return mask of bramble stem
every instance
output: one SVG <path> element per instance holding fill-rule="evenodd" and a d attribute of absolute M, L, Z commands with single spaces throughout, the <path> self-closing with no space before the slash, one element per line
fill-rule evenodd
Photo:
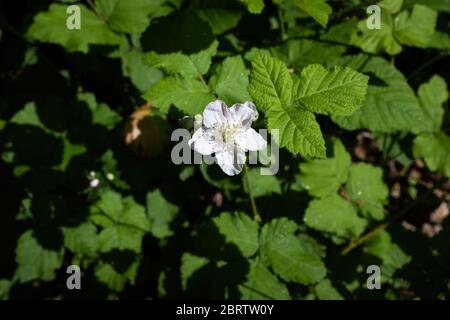
<path fill-rule="evenodd" d="M 248 165 L 244 164 L 243 171 L 244 178 L 243 180 L 245 189 L 247 189 L 253 213 L 253 217 L 256 222 L 259 223 L 262 221 L 261 217 L 258 212 L 255 200 L 253 196 L 252 190 L 251 188 L 250 179 L 248 173 L 247 166 Z"/>
<path fill-rule="evenodd" d="M 278 6 L 277 8 L 279 23 L 280 25 L 281 37 L 283 41 L 287 39 L 287 37 L 285 29 L 285 24 L 283 16 L 280 8 Z"/>

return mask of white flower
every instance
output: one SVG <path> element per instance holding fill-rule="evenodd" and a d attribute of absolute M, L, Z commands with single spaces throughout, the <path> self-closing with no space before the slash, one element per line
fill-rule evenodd
<path fill-rule="evenodd" d="M 203 126 L 195 131 L 188 143 L 191 148 L 204 155 L 208 155 L 215 154 L 216 161 L 224 172 L 231 176 L 240 173 L 245 162 L 245 152 L 250 151 L 256 151 L 266 148 L 267 142 L 255 130 L 251 128 L 252 121 L 257 118 L 258 114 L 254 104 L 247 102 L 243 104 L 234 104 L 230 109 L 222 100 L 217 100 L 208 104 L 203 113 Z"/>
<path fill-rule="evenodd" d="M 90 187 L 93 188 L 97 188 L 99 186 L 100 182 L 100 180 L 96 178 L 90 181 Z"/>

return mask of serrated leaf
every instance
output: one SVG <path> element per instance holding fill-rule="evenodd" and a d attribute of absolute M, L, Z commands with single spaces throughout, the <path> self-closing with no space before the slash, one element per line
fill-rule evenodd
<path fill-rule="evenodd" d="M 248 170 L 248 174 L 253 197 L 267 196 L 273 194 L 273 193 L 280 194 L 282 193 L 281 188 L 280 181 L 273 175 L 262 175 L 259 168 L 253 168 Z M 244 191 L 249 192 L 245 188 Z"/>
<path fill-rule="evenodd" d="M 279 129 L 280 146 L 285 147 L 294 154 L 299 153 L 306 156 L 325 157 L 325 145 L 322 134 L 313 114 L 294 103 L 292 95 L 293 82 L 287 69 L 281 61 L 263 54 L 258 54 L 252 62 L 252 68 L 250 80 L 249 91 L 258 108 L 264 111 L 268 117 L 268 126 L 271 131 Z"/>
<path fill-rule="evenodd" d="M 292 94 L 293 82 L 287 69 L 281 61 L 259 52 L 252 61 L 252 67 L 250 80 L 249 91 L 252 96 L 253 100 L 257 103 L 257 107 L 266 112 L 272 109 L 282 109 L 283 105 L 288 105 L 292 103 Z"/>
<path fill-rule="evenodd" d="M 328 279 L 323 279 L 322 281 L 315 286 L 315 290 L 317 297 L 321 300 L 343 300 L 343 298 L 339 293 L 333 286 L 330 280 Z"/>
<path fill-rule="evenodd" d="M 434 33 L 437 19 L 437 12 L 423 5 L 414 5 L 412 12 L 404 11 L 400 12 L 395 19 L 395 36 L 402 44 L 424 48 L 429 43 Z"/>
<path fill-rule="evenodd" d="M 428 133 L 423 133 L 418 136 L 414 139 L 413 151 L 415 158 L 421 158 L 425 159 L 426 164 L 430 170 L 438 172 L 450 178 L 450 137 L 443 132 L 439 132 L 434 134 Z"/>
<path fill-rule="evenodd" d="M 170 230 L 170 224 L 178 213 L 179 210 L 177 206 L 167 201 L 162 195 L 159 190 L 157 190 L 148 193 L 146 198 L 147 208 L 147 213 L 151 221 L 151 232 L 155 237 L 160 238 L 164 238 L 173 235 L 173 231 Z"/>
<path fill-rule="evenodd" d="M 214 95 L 210 91 L 207 85 L 197 80 L 190 78 L 184 78 L 180 76 L 176 76 L 172 77 L 167 77 L 161 80 L 151 87 L 149 91 L 143 97 L 161 110 L 161 112 L 167 113 L 172 104 L 185 113 L 192 115 L 200 113 L 203 111 L 207 104 L 215 99 Z"/>
<path fill-rule="evenodd" d="M 150 222 L 145 212 L 145 208 L 135 202 L 130 198 L 122 199 L 118 193 L 112 191 L 108 191 L 102 195 L 100 200 L 97 205 L 102 212 L 99 216 L 104 218 L 100 220 L 93 218 L 94 222 L 103 226 L 104 228 L 99 235 L 99 250 L 102 252 L 108 252 L 114 249 L 118 249 L 122 250 L 129 249 L 139 253 L 141 250 L 141 242 L 145 232 L 150 232 Z"/>
<path fill-rule="evenodd" d="M 114 249 L 125 250 L 131 250 L 137 253 L 141 252 L 141 244 L 144 234 L 141 230 L 131 227 L 123 225 L 113 225 L 104 229 L 100 232 L 98 237 L 99 241 L 99 248 L 100 252 L 109 252 Z"/>
<path fill-rule="evenodd" d="M 120 32 L 133 33 L 140 33 L 144 31 L 150 23 L 150 19 L 149 17 L 152 13 L 156 13 L 164 4 L 164 0 L 154 0 L 150 1 L 146 0 L 96 0 L 95 3 L 100 13 L 107 21 L 109 27 L 114 30 Z"/>
<path fill-rule="evenodd" d="M 219 216 L 213 218 L 214 223 L 224 237 L 226 242 L 231 243 L 237 246 L 245 258 L 246 257 L 251 257 L 258 249 L 258 224 L 247 215 L 244 213 L 238 212 L 240 213 L 223 213 Z"/>
<path fill-rule="evenodd" d="M 123 290 L 127 282 L 134 284 L 137 273 L 137 270 L 139 266 L 139 260 L 134 261 L 124 273 L 120 273 L 114 269 L 114 268 L 111 264 L 102 262 L 97 265 L 95 269 L 95 275 L 99 281 L 105 284 L 110 289 L 119 292 Z"/>
<path fill-rule="evenodd" d="M 439 76 L 435 75 L 428 82 L 421 85 L 418 90 L 418 94 L 421 106 L 424 113 L 426 117 L 426 124 L 429 132 L 435 132 L 440 131 L 444 114 L 444 109 L 442 106 L 443 103 L 448 100 L 449 94 L 448 96 L 447 85 L 444 79 Z"/>
<path fill-rule="evenodd" d="M 82 4 L 76 5 L 80 8 L 81 24 L 81 29 L 70 30 L 66 26 L 66 21 L 68 16 L 66 12 L 67 5 L 53 3 L 49 6 L 49 10 L 40 12 L 34 17 L 33 23 L 27 31 L 27 36 L 35 40 L 57 44 L 61 45 L 66 48 L 69 52 L 78 51 L 87 53 L 91 44 L 106 45 L 117 45 L 122 43 L 122 38 L 118 35 L 109 30 L 105 22 Z"/>
<path fill-rule="evenodd" d="M 189 280 L 195 272 L 210 262 L 207 258 L 201 257 L 187 252 L 182 255 L 181 260 L 180 272 L 181 276 L 181 286 L 183 290 L 187 290 L 187 284 Z"/>
<path fill-rule="evenodd" d="M 264 300 L 268 299 L 273 300 L 273 299 L 286 300 L 290 299 L 290 295 L 285 285 L 260 262 L 249 260 L 250 268 L 246 278 L 246 282 L 238 286 L 241 296 L 240 298 L 244 300 Z"/>
<path fill-rule="evenodd" d="M 364 163 L 358 163 L 351 166 L 349 174 L 349 179 L 346 185 L 346 190 L 352 201 L 359 207 L 361 211 L 366 217 L 370 217 L 376 220 L 380 220 L 384 218 L 385 214 L 384 215 L 383 205 L 387 203 L 387 199 L 389 192 L 387 187 L 383 181 L 383 172 L 381 168 Z"/>
<path fill-rule="evenodd" d="M 80 254 L 90 256 L 94 256 L 97 250 L 98 246 L 98 241 L 97 230 L 95 226 L 90 222 L 86 222 L 76 227 L 63 227 L 62 230 L 64 237 L 64 246 L 72 252 L 76 254 Z"/>
<path fill-rule="evenodd" d="M 363 68 L 360 71 L 370 76 L 368 92 L 362 107 L 349 116 L 345 117 L 337 116 L 332 117 L 335 122 L 344 128 L 350 130 L 365 128 L 381 132 L 395 132 L 400 131 L 419 132 L 425 129 L 425 119 L 418 100 L 403 74 L 386 60 L 377 57 L 371 58 L 365 55 L 349 56 L 341 62 L 355 69 Z"/>
<path fill-rule="evenodd" d="M 197 78 L 206 73 L 209 69 L 212 57 L 217 53 L 218 41 L 214 41 L 209 48 L 194 54 L 186 55 L 179 52 L 167 54 L 159 54 L 155 52 L 149 52 L 144 54 L 144 63 L 149 66 L 162 69 L 169 74 L 179 74 L 185 77 L 192 77 Z"/>
<path fill-rule="evenodd" d="M 300 80 L 294 83 L 295 98 L 302 107 L 314 113 L 340 115 L 350 115 L 362 105 L 367 89 L 368 77 L 349 68 L 335 67 L 330 71 L 320 65 L 310 65 L 302 70 Z"/>
<path fill-rule="evenodd" d="M 269 113 L 268 126 L 270 130 L 279 130 L 280 146 L 285 147 L 290 151 L 295 154 L 299 153 L 305 156 L 324 158 L 326 153 L 325 144 L 320 127 L 315 118 L 314 114 L 305 110 L 298 106 L 287 106 L 280 110 L 275 109 Z"/>
<path fill-rule="evenodd" d="M 266 224 L 262 229 L 260 236 L 260 246 L 261 254 L 265 262 L 284 280 L 290 282 L 295 282 L 305 284 L 315 283 L 322 279 L 326 274 L 326 270 L 325 266 L 317 256 L 309 254 L 301 245 L 295 234 L 298 227 L 295 223 L 286 218 L 277 218 Z"/>
<path fill-rule="evenodd" d="M 344 199 L 337 195 L 331 195 L 321 199 L 312 200 L 305 212 L 304 221 L 308 226 L 316 230 L 338 236 L 340 238 L 349 239 L 360 235 L 364 230 L 367 224 L 366 220 L 358 217 L 357 212 L 353 205 Z"/>
<path fill-rule="evenodd" d="M 326 3 L 326 0 L 294 0 L 294 2 L 298 7 L 304 11 L 315 20 L 324 28 L 328 25 L 329 16 L 332 12 L 332 7 Z"/>
<path fill-rule="evenodd" d="M 243 59 L 239 56 L 235 56 L 233 57 L 229 57 L 225 59 L 217 73 L 211 79 L 209 84 L 214 90 L 218 97 L 226 102 L 230 106 L 235 103 L 243 102 L 251 100 L 247 89 L 249 83 L 248 78 L 249 72 L 245 67 Z"/>
<path fill-rule="evenodd" d="M 334 138 L 333 149 L 333 157 L 325 159 L 319 159 L 311 160 L 301 163 L 300 168 L 301 173 L 300 178 L 302 184 L 308 191 L 308 193 L 316 197 L 323 197 L 338 191 L 341 185 L 347 181 L 349 169 L 351 164 L 351 159 L 350 155 L 346 150 L 340 140 Z"/>
<path fill-rule="evenodd" d="M 16 250 L 16 261 L 18 265 L 16 270 L 16 274 L 20 282 L 23 283 L 35 280 L 50 281 L 54 280 L 56 270 L 59 269 L 63 261 L 64 249 L 56 250 L 48 249 L 42 246 L 34 236 L 33 231 L 28 230 L 19 237 Z"/>

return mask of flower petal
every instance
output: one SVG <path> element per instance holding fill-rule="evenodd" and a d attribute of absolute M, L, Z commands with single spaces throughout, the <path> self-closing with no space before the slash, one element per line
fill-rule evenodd
<path fill-rule="evenodd" d="M 189 147 L 194 150 L 204 155 L 209 155 L 216 151 L 216 144 L 212 136 L 208 130 L 209 129 L 200 128 L 195 131 L 195 132 L 192 137 L 188 142 Z"/>
<path fill-rule="evenodd" d="M 233 121 L 242 124 L 246 129 L 250 127 L 253 120 L 257 117 L 258 113 L 254 104 L 250 102 L 246 102 L 243 104 L 234 104 L 229 110 L 229 112 Z"/>
<path fill-rule="evenodd" d="M 232 176 L 238 174 L 242 171 L 243 166 L 245 162 L 245 155 L 244 151 L 239 148 L 235 148 L 235 152 L 231 152 L 228 150 L 221 151 L 216 153 L 215 156 L 218 164 L 221 168 L 227 175 Z"/>
<path fill-rule="evenodd" d="M 245 151 L 257 151 L 266 148 L 267 144 L 263 137 L 252 128 L 248 128 L 244 133 L 240 135 L 236 138 L 236 142 L 240 148 L 241 148 Z"/>
<path fill-rule="evenodd" d="M 228 107 L 224 101 L 220 100 L 215 100 L 207 105 L 203 113 L 203 124 L 208 128 L 209 128 L 213 126 L 217 123 L 222 123 L 228 121 L 225 119 L 229 116 L 229 112 Z"/>

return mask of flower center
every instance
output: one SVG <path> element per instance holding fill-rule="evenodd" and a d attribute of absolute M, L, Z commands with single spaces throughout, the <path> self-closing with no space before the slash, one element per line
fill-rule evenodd
<path fill-rule="evenodd" d="M 219 140 L 221 139 L 222 140 L 222 144 L 227 148 L 233 148 L 235 143 L 235 141 L 239 134 L 241 134 L 243 130 L 242 126 L 239 124 L 234 124 L 226 123 L 228 124 L 223 124 L 219 127 L 217 132 L 220 137 Z"/>

